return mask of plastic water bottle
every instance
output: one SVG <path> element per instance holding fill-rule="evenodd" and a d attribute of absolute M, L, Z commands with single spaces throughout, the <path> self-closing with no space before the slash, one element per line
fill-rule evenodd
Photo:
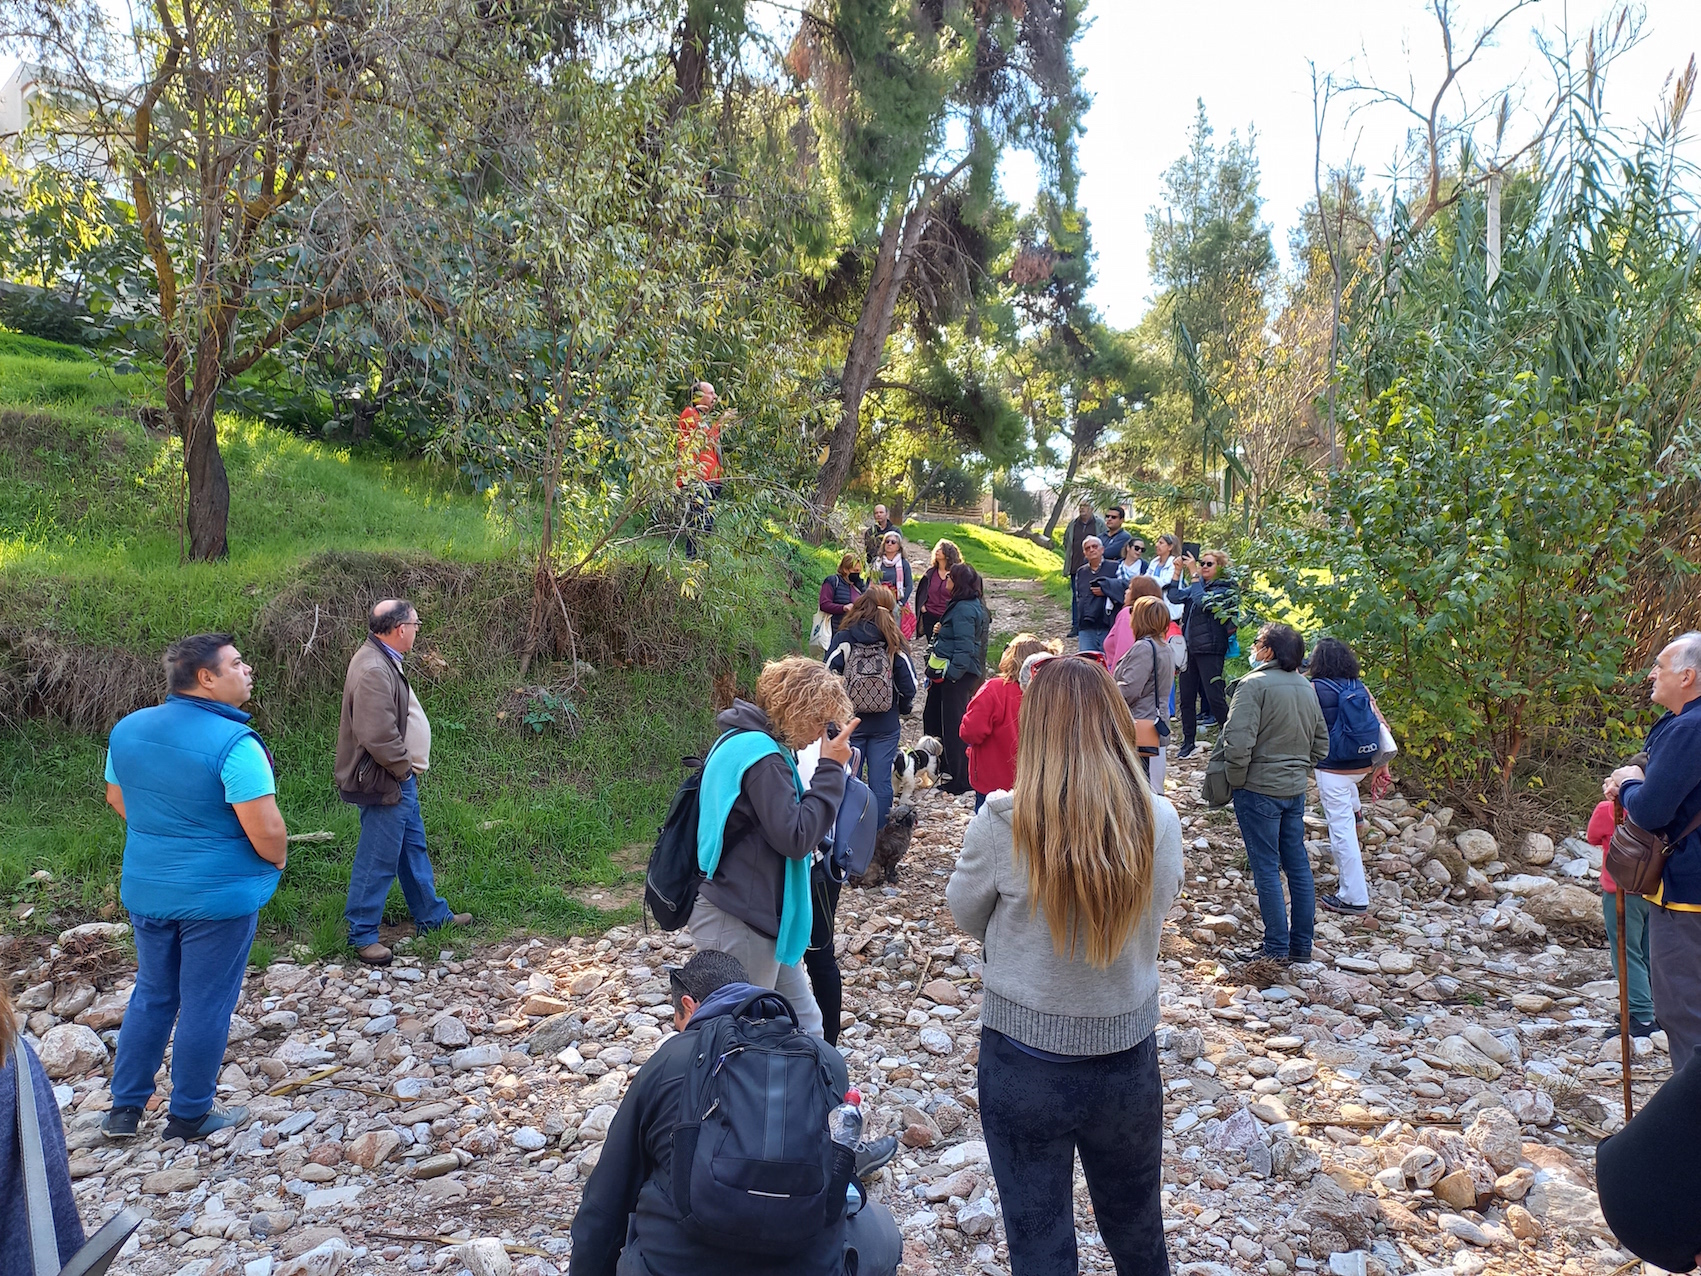
<path fill-rule="evenodd" d="M 845 1101 L 833 1109 L 829 1116 L 828 1126 L 831 1139 L 837 1144 L 848 1149 L 854 1154 L 860 1142 L 863 1125 L 863 1115 L 860 1108 L 861 1096 L 857 1089 L 853 1088 L 846 1092 Z M 846 1204 L 860 1209 L 862 1200 L 860 1187 L 854 1174 L 846 1186 Z"/>
<path fill-rule="evenodd" d="M 828 1125 L 830 1136 L 835 1143 L 854 1150 L 860 1143 L 863 1124 L 863 1115 L 860 1108 L 861 1096 L 859 1091 L 854 1088 L 847 1091 L 844 1102 L 833 1109 L 829 1116 Z"/>

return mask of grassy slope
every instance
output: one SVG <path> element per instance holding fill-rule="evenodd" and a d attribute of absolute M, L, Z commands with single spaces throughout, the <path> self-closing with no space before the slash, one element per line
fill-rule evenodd
<path fill-rule="evenodd" d="M 220 564 L 179 566 L 173 452 L 137 424 L 129 401 L 146 389 L 57 347 L 44 352 L 0 333 L 0 624 L 52 627 L 63 640 L 155 653 L 172 635 L 212 628 L 248 633 L 262 605 L 295 577 L 307 556 L 327 549 L 400 550 L 467 562 L 499 560 L 515 550 L 511 532 L 439 468 L 347 454 L 245 421 L 222 421 L 221 438 L 232 485 L 231 558 Z M 434 725 L 433 766 L 421 794 L 440 887 L 458 908 L 470 908 L 498 928 L 534 926 L 558 932 L 604 920 L 580 902 L 592 883 L 616 881 L 628 860 L 619 850 L 650 838 L 679 777 L 678 757 L 699 747 L 709 727 L 707 676 L 700 664 L 644 670 L 603 669 L 576 704 L 584 731 L 534 733 L 505 714 L 518 679 L 512 659 L 453 652 L 451 675 L 417 682 Z M 37 721 L 0 734 L 0 902 L 38 905 L 36 924 L 80 914 L 114 898 L 123 828 L 100 799 L 103 740 Z M 359 818 L 337 799 L 329 781 L 337 712 L 335 694 L 286 699 L 264 666 L 257 671 L 257 719 L 278 759 L 281 807 L 293 832 L 329 830 L 335 841 L 296 846 L 283 885 L 262 919 L 270 932 L 334 948 Z M 783 650 L 795 643 L 800 617 L 813 609 L 813 592 L 758 597 L 722 632 L 699 635 L 698 649 L 743 654 Z M 56 880 L 45 889 L 28 876 L 44 867 Z M 747 578 L 774 583 L 771 565 Z"/>
<path fill-rule="evenodd" d="M 1062 561 L 1059 555 L 1031 541 L 990 528 L 971 524 L 910 521 L 904 525 L 905 534 L 911 540 L 929 545 L 942 538 L 952 540 L 962 552 L 966 561 L 984 576 L 1005 579 L 1038 579 L 1044 581 L 1047 593 L 1067 606 L 1068 587 L 1062 573 Z"/>

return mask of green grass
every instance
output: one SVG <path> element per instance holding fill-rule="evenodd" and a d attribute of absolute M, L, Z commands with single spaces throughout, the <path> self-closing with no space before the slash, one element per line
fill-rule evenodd
<path fill-rule="evenodd" d="M 1069 586 L 1063 575 L 1063 562 L 1058 554 L 1031 541 L 987 527 L 971 524 L 910 521 L 903 525 L 907 538 L 930 547 L 940 538 L 949 539 L 958 546 L 966 561 L 984 576 L 999 579 L 1036 579 L 1044 582 L 1046 593 L 1067 607 L 1069 599 Z"/>
<path fill-rule="evenodd" d="M 770 535 L 779 552 L 745 561 L 718 547 L 702 602 L 683 601 L 657 546 L 637 546 L 632 556 L 653 563 L 643 615 L 667 616 L 674 654 L 632 665 L 618 660 L 570 691 L 565 668 L 542 661 L 524 679 L 571 696 L 581 731 L 531 731 L 516 712 L 517 660 L 489 646 L 481 616 L 512 605 L 522 538 L 446 467 L 317 444 L 244 418 L 220 417 L 220 439 L 232 487 L 231 556 L 218 564 L 179 565 L 177 445 L 143 429 L 134 410 L 156 388 L 141 377 L 117 377 L 76 350 L 0 332 L 0 679 L 19 656 L 7 634 L 37 630 L 80 652 L 114 650 L 151 661 L 169 638 L 196 630 L 225 629 L 257 652 L 256 625 L 266 605 L 325 569 L 316 554 L 382 551 L 406 555 L 406 563 L 474 565 L 473 592 L 425 613 L 428 639 L 449 661 L 445 673 L 415 677 L 433 727 L 432 769 L 421 788 L 422 807 L 439 888 L 455 907 L 475 912 L 483 936 L 529 929 L 560 934 L 635 917 L 630 904 L 609 913 L 586 904 L 587 888 L 630 881 L 636 843 L 646 849 L 681 777 L 680 756 L 699 750 L 711 734 L 710 685 L 715 672 L 732 672 L 747 691 L 763 657 L 793 649 L 837 556 Z M 0 725 L 0 906 L 36 908 L 24 926 L 48 930 L 115 906 L 124 828 L 102 799 L 103 737 L 34 718 Z M 255 722 L 277 756 L 280 804 L 292 833 L 330 831 L 333 841 L 295 844 L 280 890 L 264 912 L 254 959 L 263 963 L 295 941 L 327 953 L 339 947 L 344 894 L 358 834 L 358 811 L 337 799 L 331 775 L 339 697 L 334 683 L 292 693 L 270 663 L 258 668 Z M 337 665 L 361 634 L 329 634 Z M 405 918 L 399 890 L 393 890 L 386 914 Z"/>

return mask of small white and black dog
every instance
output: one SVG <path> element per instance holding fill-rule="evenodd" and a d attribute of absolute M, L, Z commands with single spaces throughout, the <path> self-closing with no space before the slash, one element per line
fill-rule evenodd
<path fill-rule="evenodd" d="M 900 749 L 894 760 L 894 780 L 901 790 L 900 801 L 909 803 L 919 782 L 925 787 L 938 783 L 942 777 L 940 771 L 940 759 L 943 753 L 943 744 L 937 737 L 922 736 L 913 749 Z"/>

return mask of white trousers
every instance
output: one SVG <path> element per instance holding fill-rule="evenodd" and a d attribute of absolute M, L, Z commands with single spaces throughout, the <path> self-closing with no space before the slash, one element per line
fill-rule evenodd
<path fill-rule="evenodd" d="M 817 1037 L 823 1037 L 824 1020 L 803 965 L 782 965 L 777 960 L 776 941 L 761 934 L 742 920 L 720 909 L 700 895 L 694 905 L 688 928 L 694 946 L 699 950 L 712 950 L 728 953 L 739 961 L 753 985 L 774 989 L 787 999 L 796 1013 L 801 1027 L 806 1032 Z"/>
<path fill-rule="evenodd" d="M 1330 847 L 1338 878 L 1337 893 L 1343 902 L 1355 905 L 1368 905 L 1368 889 L 1356 827 L 1357 816 L 1361 809 L 1360 784 L 1368 773 L 1344 774 L 1319 769 L 1314 774 L 1328 827 Z"/>
<path fill-rule="evenodd" d="M 1149 783 L 1152 793 L 1157 796 L 1163 796 L 1166 767 L 1167 746 L 1160 745 L 1160 750 L 1158 754 L 1147 759 Z"/>

